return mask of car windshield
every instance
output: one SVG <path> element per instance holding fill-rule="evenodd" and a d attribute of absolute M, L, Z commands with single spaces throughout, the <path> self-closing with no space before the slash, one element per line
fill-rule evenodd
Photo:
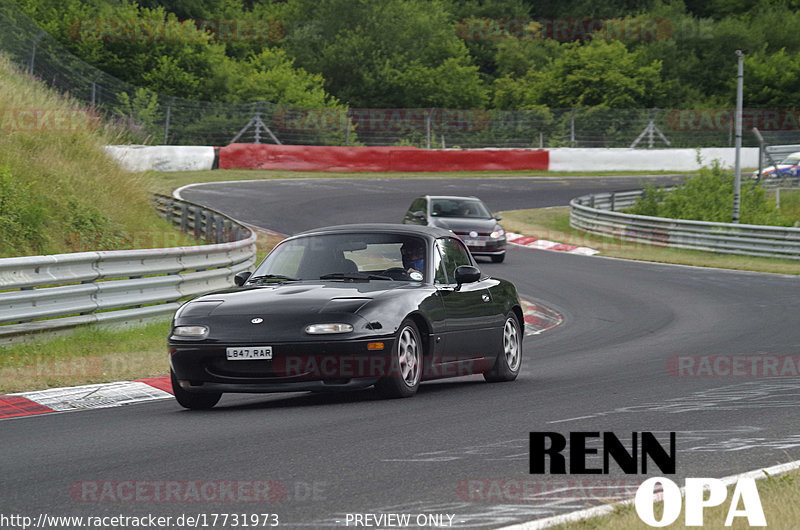
<path fill-rule="evenodd" d="M 784 165 L 800 165 L 800 157 L 794 156 L 789 156 L 780 162 L 780 164 Z"/>
<path fill-rule="evenodd" d="M 271 278 L 289 278 L 294 280 L 365 281 L 371 280 L 381 281 L 425 281 L 427 275 L 424 264 L 427 253 L 425 240 L 420 237 L 397 234 L 375 233 L 348 233 L 306 236 L 281 243 L 271 252 L 252 275 L 253 284 Z"/>
<path fill-rule="evenodd" d="M 432 199 L 431 210 L 431 215 L 437 217 L 458 217 L 467 218 L 490 219 L 492 215 L 483 203 L 476 199 L 465 199 L 444 198 L 440 199 Z"/>

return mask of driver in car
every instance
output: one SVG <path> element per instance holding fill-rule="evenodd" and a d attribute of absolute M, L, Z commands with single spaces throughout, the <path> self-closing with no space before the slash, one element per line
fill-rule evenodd
<path fill-rule="evenodd" d="M 406 242 L 401 246 L 401 250 L 403 265 L 408 275 L 413 279 L 418 281 L 423 279 L 424 264 L 425 256 L 425 249 L 424 245 L 418 242 Z"/>

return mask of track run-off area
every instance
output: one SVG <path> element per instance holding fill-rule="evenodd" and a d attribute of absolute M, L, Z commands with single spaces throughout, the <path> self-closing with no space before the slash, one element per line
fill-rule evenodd
<path fill-rule="evenodd" d="M 42 415 L 0 422 L 1 512 L 22 514 L 101 515 L 277 514 L 281 526 L 311 528 L 345 527 L 353 514 L 421 514 L 457 528 L 494 528 L 577 510 L 634 490 L 647 476 L 625 476 L 613 467 L 610 475 L 529 475 L 529 431 L 611 431 L 624 440 L 634 432 L 651 431 L 663 441 L 676 431 L 678 483 L 685 477 L 721 477 L 800 459 L 800 415 L 796 414 L 800 379 L 750 372 L 756 355 L 782 363 L 800 359 L 800 300 L 797 277 L 664 265 L 511 247 L 505 263 L 478 262 L 484 272 L 514 281 L 522 297 L 558 311 L 564 323 L 544 333 L 525 337 L 523 371 L 514 383 L 488 384 L 478 376 L 424 383 L 413 399 L 381 400 L 371 389 L 332 395 L 302 394 L 226 395 L 212 411 L 185 411 L 170 399 L 72 414 Z M 642 177 L 625 178 L 291 179 L 206 184 L 182 188 L 181 197 L 216 209 L 246 223 L 288 234 L 320 226 L 360 222 L 399 222 L 412 199 L 425 194 L 477 195 L 494 211 L 564 205 L 580 194 L 642 187 Z M 739 371 L 723 367 L 739 358 L 751 359 Z"/>

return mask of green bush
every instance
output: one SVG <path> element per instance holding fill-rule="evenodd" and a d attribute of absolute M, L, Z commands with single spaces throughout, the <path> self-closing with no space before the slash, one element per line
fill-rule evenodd
<path fill-rule="evenodd" d="M 627 212 L 635 214 L 680 219 L 686 219 L 713 222 L 731 223 L 734 192 L 734 176 L 732 172 L 723 169 L 716 160 L 711 167 L 703 167 L 696 176 L 689 178 L 681 185 L 671 192 L 656 188 L 646 188 L 645 194 Z M 765 192 L 755 181 L 742 181 L 740 200 L 740 222 L 744 224 L 791 226 L 793 221 L 783 217 L 772 201 L 767 199 Z"/>

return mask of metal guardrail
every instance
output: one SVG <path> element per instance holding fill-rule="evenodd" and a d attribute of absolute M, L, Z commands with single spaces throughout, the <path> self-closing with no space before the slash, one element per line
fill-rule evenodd
<path fill-rule="evenodd" d="M 141 321 L 170 314 L 179 307 L 181 299 L 232 286 L 234 274 L 251 268 L 255 261 L 255 234 L 248 228 L 216 211 L 191 203 L 160 195 L 153 198 L 158 213 L 179 228 L 211 243 L 197 246 L 136 250 L 87 252 L 42 256 L 20 257 L 0 259 L 0 342 L 11 342 L 37 332 L 62 330 L 89 323 L 116 323 Z"/>
<path fill-rule="evenodd" d="M 632 206 L 645 190 L 595 194 L 578 197 L 571 201 L 570 225 L 575 228 L 599 235 L 656 245 L 733 254 L 800 259 L 800 228 L 724 223 L 664 218 L 629 214 L 617 211 Z"/>

